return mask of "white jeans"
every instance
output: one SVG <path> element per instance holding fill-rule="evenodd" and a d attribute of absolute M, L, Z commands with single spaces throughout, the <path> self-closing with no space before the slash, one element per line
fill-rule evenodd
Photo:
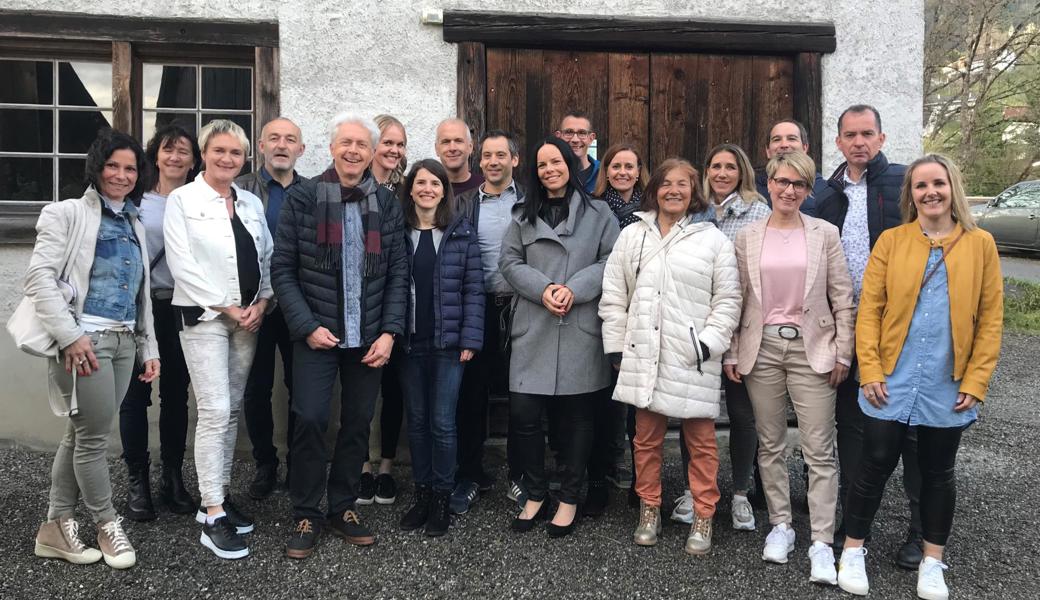
<path fill-rule="evenodd" d="M 255 351 L 257 335 L 240 327 L 222 314 L 216 319 L 185 327 L 179 334 L 196 399 L 198 414 L 194 447 L 194 454 L 202 503 L 206 507 L 223 505 L 224 491 L 229 484 L 244 390 Z"/>

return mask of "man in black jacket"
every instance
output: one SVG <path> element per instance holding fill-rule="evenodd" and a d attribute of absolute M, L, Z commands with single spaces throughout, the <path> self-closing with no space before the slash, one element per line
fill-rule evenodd
<path fill-rule="evenodd" d="M 286 462 L 288 466 L 291 453 L 291 438 L 294 422 L 291 410 L 292 402 L 292 341 L 280 307 L 276 303 L 274 308 L 265 318 L 259 332 L 254 360 L 244 392 L 243 412 L 256 464 L 254 479 L 247 492 L 255 501 L 269 497 L 275 487 L 279 462 L 273 438 L 274 426 L 271 400 L 274 381 L 275 348 L 281 353 L 284 383 L 289 394 L 288 431 Z M 289 119 L 279 117 L 265 124 L 257 141 L 257 149 L 263 157 L 263 165 L 254 172 L 238 177 L 235 184 L 261 198 L 272 237 L 276 235 L 279 215 L 287 190 L 302 180 L 294 169 L 297 159 L 303 154 L 305 147 L 299 127 Z"/>
<path fill-rule="evenodd" d="M 334 166 L 319 176 L 291 188 L 281 211 L 271 268 L 273 285 L 294 343 L 293 362 L 295 424 L 292 445 L 290 493 L 296 527 L 286 547 L 290 558 L 305 558 L 311 554 L 323 525 L 352 544 L 371 545 L 376 538 L 361 522 L 356 506 L 358 484 L 368 447 L 368 431 L 380 383 L 381 369 L 389 359 L 396 337 L 404 335 L 409 284 L 402 209 L 393 194 L 377 184 L 368 169 L 380 134 L 372 121 L 343 113 L 333 120 L 330 149 Z M 337 375 L 341 383 L 340 426 L 330 469 L 324 437 L 329 422 L 331 398 Z M 319 508 L 327 489 L 327 513 Z"/>
<path fill-rule="evenodd" d="M 906 167 L 900 164 L 890 163 L 881 150 L 885 140 L 880 115 L 875 108 L 867 105 L 855 105 L 846 109 L 839 118 L 836 144 L 846 159 L 828 179 L 827 186 L 817 199 L 816 216 L 830 222 L 839 228 L 857 303 L 862 289 L 863 276 L 872 247 L 883 230 L 902 224 L 899 198 Z M 844 512 L 848 488 L 855 482 L 862 456 L 862 440 L 863 414 L 858 403 L 859 382 L 851 376 L 837 388 L 836 410 L 838 455 L 841 469 L 839 500 Z M 904 488 L 911 507 L 911 522 L 907 540 L 896 556 L 896 564 L 907 569 L 916 569 L 923 557 L 919 505 L 921 481 L 916 454 L 916 435 L 910 435 L 903 450 Z M 844 543 L 844 526 L 835 535 L 836 542 Z M 855 363 L 849 373 L 857 373 Z"/>
<path fill-rule="evenodd" d="M 523 200 L 523 190 L 512 176 L 519 160 L 519 147 L 514 135 L 499 129 L 484 133 L 479 143 L 478 154 L 484 183 L 478 188 L 467 191 L 457 197 L 457 211 L 463 213 L 477 229 L 482 258 L 486 296 L 483 350 L 466 365 L 457 408 L 458 454 L 457 485 L 449 507 L 457 514 L 464 514 L 480 492 L 491 489 L 495 478 L 483 470 L 483 446 L 487 437 L 488 396 L 494 391 L 508 392 L 508 360 L 504 354 L 500 328 L 501 315 L 509 307 L 513 292 L 499 272 L 498 262 L 502 238 L 506 228 L 512 219 L 512 207 Z M 510 467 L 510 476 L 514 494 L 518 492 L 519 471 Z"/>

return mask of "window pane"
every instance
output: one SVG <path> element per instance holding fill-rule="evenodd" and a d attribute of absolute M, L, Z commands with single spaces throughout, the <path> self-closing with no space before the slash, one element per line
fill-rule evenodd
<path fill-rule="evenodd" d="M 112 66 L 107 63 L 60 62 L 59 67 L 59 103 L 64 105 L 108 108 L 112 107 Z"/>
<path fill-rule="evenodd" d="M 197 108 L 196 99 L 196 68 L 188 66 L 168 66 L 153 64 L 145 64 L 142 70 L 143 107 L 148 108 L 184 108 L 193 109 Z"/>
<path fill-rule="evenodd" d="M 85 173 L 86 159 L 59 159 L 59 184 L 58 199 L 61 200 L 73 198 L 78 198 L 82 196 L 87 187 Z"/>
<path fill-rule="evenodd" d="M 218 109 L 251 110 L 252 106 L 252 78 L 251 69 L 202 67 L 202 109 Z"/>
<path fill-rule="evenodd" d="M 85 111 L 59 111 L 59 152 L 66 153 L 86 153 L 97 136 L 99 130 L 106 127 L 111 127 L 112 113 L 108 111 L 103 112 Z"/>
<path fill-rule="evenodd" d="M 203 126 L 215 119 L 226 119 L 236 123 L 242 127 L 250 141 L 250 146 L 249 155 L 252 156 L 252 142 L 253 138 L 252 131 L 252 116 L 247 114 L 230 114 L 203 113 L 201 122 Z"/>
<path fill-rule="evenodd" d="M 197 135 L 196 126 L 196 113 L 169 113 L 146 111 L 143 114 L 142 141 L 146 144 L 152 137 L 157 130 L 167 125 L 175 123 L 192 133 Z"/>
<path fill-rule="evenodd" d="M 0 109 L 0 151 L 17 152 L 53 152 L 53 112 L 49 110 L 17 109 Z"/>
<path fill-rule="evenodd" d="M 51 201 L 53 197 L 53 182 L 52 178 L 53 160 L 49 158 L 29 158 L 7 157 L 0 156 L 0 200 L 37 201 Z"/>
<path fill-rule="evenodd" d="M 0 81 L 5 82 L 0 88 L 0 103 L 45 104 L 53 104 L 53 63 L 40 61 L 28 61 L 0 60 Z"/>

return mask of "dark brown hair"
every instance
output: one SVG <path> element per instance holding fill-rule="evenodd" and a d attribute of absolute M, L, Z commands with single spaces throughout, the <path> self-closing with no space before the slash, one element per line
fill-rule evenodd
<path fill-rule="evenodd" d="M 657 197 L 660 189 L 669 172 L 676 169 L 682 170 L 691 181 L 691 201 L 686 214 L 694 214 L 704 211 L 708 206 L 701 188 L 699 172 L 691 163 L 684 159 L 676 157 L 667 159 L 655 169 L 646 188 L 640 208 L 644 211 L 658 211 Z"/>
<path fill-rule="evenodd" d="M 409 227 L 415 228 L 419 226 L 416 208 L 411 192 L 419 170 L 425 169 L 436 177 L 441 183 L 444 190 L 444 194 L 435 211 L 434 218 L 435 227 L 442 229 L 451 225 L 454 216 L 452 208 L 454 204 L 454 197 L 451 184 L 445 169 L 439 161 L 432 159 L 424 159 L 413 164 L 398 192 L 405 220 Z"/>

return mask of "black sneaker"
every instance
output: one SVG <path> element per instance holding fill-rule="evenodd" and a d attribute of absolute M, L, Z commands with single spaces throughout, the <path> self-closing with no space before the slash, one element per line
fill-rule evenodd
<path fill-rule="evenodd" d="M 495 476 L 485 471 L 481 471 L 474 480 L 477 483 L 479 491 L 482 493 L 490 491 L 494 487 L 496 480 Z"/>
<path fill-rule="evenodd" d="M 331 515 L 328 519 L 328 527 L 333 534 L 345 539 L 349 543 L 360 546 L 365 546 L 375 544 L 375 538 L 372 532 L 360 522 L 360 517 L 355 509 L 347 509 L 343 513 L 336 515 Z"/>
<path fill-rule="evenodd" d="M 447 533 L 451 520 L 451 516 L 448 506 L 450 493 L 444 492 L 439 492 L 435 491 L 429 508 L 429 512 L 425 527 L 425 535 L 432 537 L 437 537 L 442 536 Z"/>
<path fill-rule="evenodd" d="M 243 538 L 236 532 L 235 528 L 226 516 L 221 516 L 211 526 L 204 521 L 200 540 L 201 544 L 212 551 L 217 556 L 224 559 L 239 559 L 248 556 L 249 550 Z"/>
<path fill-rule="evenodd" d="M 258 464 L 255 472 L 254 479 L 248 490 L 248 495 L 255 500 L 261 500 L 266 498 L 272 494 L 276 485 L 277 479 L 277 463 L 271 463 L 269 464 Z"/>
<path fill-rule="evenodd" d="M 422 527 L 426 524 L 430 511 L 431 491 L 429 487 L 423 486 L 416 486 L 412 505 L 401 518 L 400 525 L 402 530 L 407 531 L 412 531 Z"/>
<path fill-rule="evenodd" d="M 376 489 L 374 497 L 375 502 L 382 505 L 390 505 L 394 503 L 396 498 L 397 488 L 395 481 L 390 473 L 380 473 L 375 480 L 375 485 Z"/>
<path fill-rule="evenodd" d="M 601 516 L 606 510 L 609 503 L 609 489 L 610 485 L 605 481 L 590 481 L 588 485 L 588 489 L 585 502 L 582 507 L 583 513 L 588 516 L 595 517 Z"/>
<path fill-rule="evenodd" d="M 253 532 L 254 528 L 254 522 L 253 518 L 245 514 L 238 509 L 236 505 L 232 503 L 230 496 L 226 496 L 223 503 L 223 507 L 231 524 L 235 526 L 237 533 L 244 534 Z"/>
<path fill-rule="evenodd" d="M 359 505 L 372 505 L 376 491 L 376 483 L 375 478 L 370 472 L 362 473 L 358 486 L 358 497 L 355 502 Z"/>
<path fill-rule="evenodd" d="M 479 497 L 479 485 L 475 482 L 465 480 L 461 480 L 456 486 L 453 492 L 450 496 L 449 505 L 451 512 L 457 515 L 462 515 L 467 513 Z"/>
<path fill-rule="evenodd" d="M 310 519 L 301 519 L 296 521 L 296 526 L 287 543 L 286 548 L 286 553 L 289 558 L 298 559 L 305 559 L 311 555 L 317 543 L 320 532 L 320 524 Z"/>

